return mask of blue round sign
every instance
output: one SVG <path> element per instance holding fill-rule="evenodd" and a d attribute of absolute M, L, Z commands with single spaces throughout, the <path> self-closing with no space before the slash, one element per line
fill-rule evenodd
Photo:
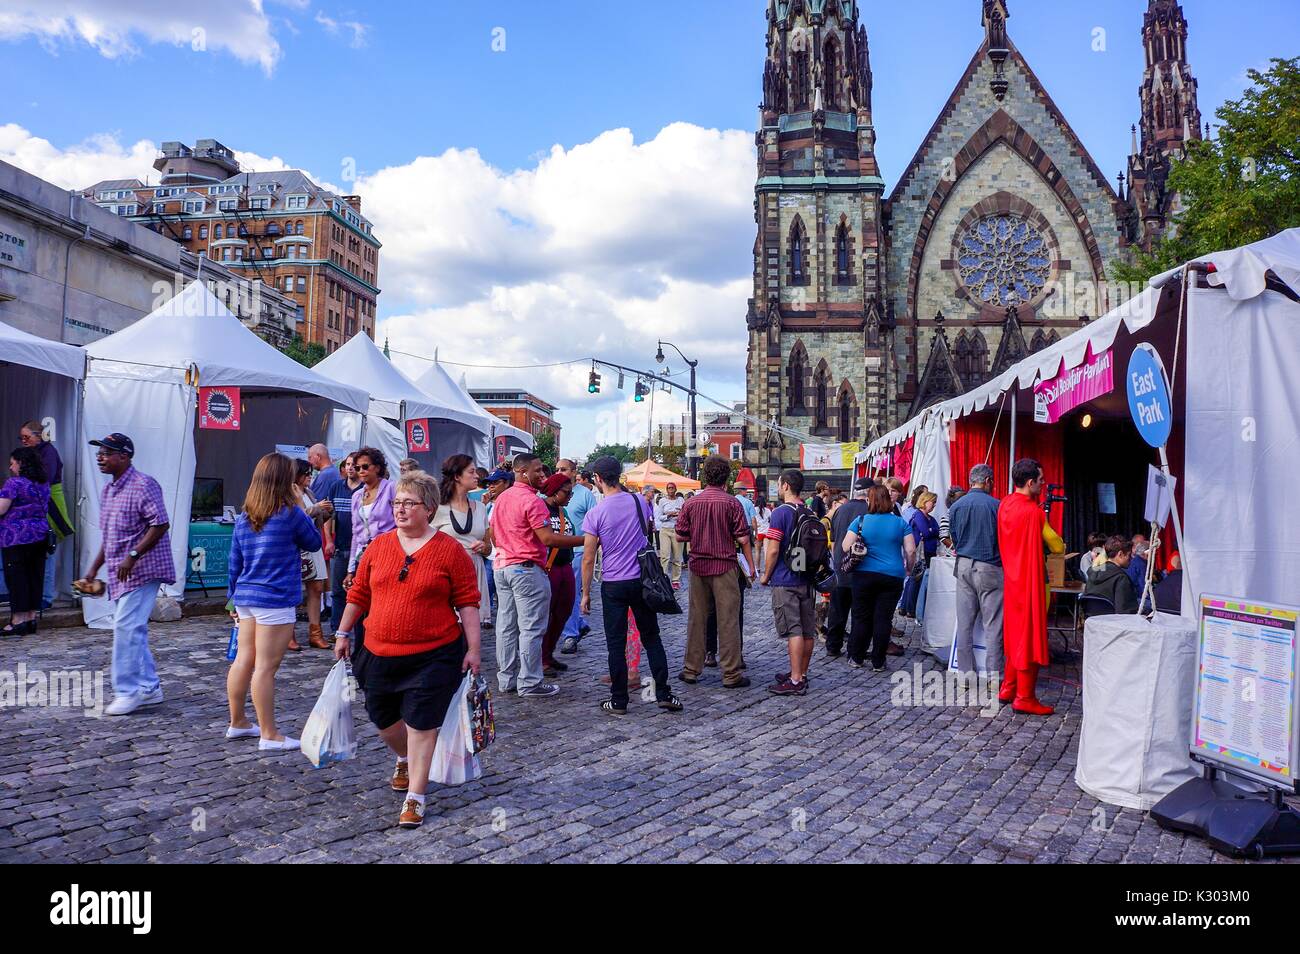
<path fill-rule="evenodd" d="M 1133 351 L 1128 364 L 1126 379 L 1126 390 L 1131 416 L 1142 438 L 1152 447 L 1161 447 L 1167 443 L 1172 427 L 1172 405 L 1167 380 L 1159 356 L 1149 344 L 1139 344 Z"/>

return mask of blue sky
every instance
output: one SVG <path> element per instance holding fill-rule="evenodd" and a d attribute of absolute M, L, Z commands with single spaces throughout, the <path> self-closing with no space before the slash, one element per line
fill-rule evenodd
<path fill-rule="evenodd" d="M 410 189 L 457 189 L 460 182 L 495 174 L 487 216 L 524 217 L 509 202 L 511 172 L 534 171 L 557 144 L 570 162 L 611 130 L 627 128 L 639 147 L 673 123 L 752 134 L 759 100 L 765 6 L 757 0 L 710 0 L 706 3 L 558 4 L 527 0 L 332 5 L 299 0 L 266 0 L 263 16 L 241 4 L 171 2 L 171 23 L 163 30 L 149 0 L 0 0 L 13 17 L 0 31 L 0 52 L 6 60 L 6 110 L 1 120 L 46 141 L 53 152 L 105 150 L 115 171 L 138 140 L 216 138 L 231 146 L 309 170 L 324 181 L 341 183 L 344 157 L 355 158 L 364 198 L 374 189 L 376 230 L 386 247 L 380 266 L 380 319 L 410 318 L 393 327 L 434 327 L 442 356 L 476 361 L 504 351 L 460 342 L 460 330 L 442 309 L 465 308 L 476 299 L 511 310 L 510 290 L 549 284 L 536 273 L 494 276 L 497 260 L 446 266 L 482 274 L 477 283 L 421 282 L 419 270 L 438 270 L 438 258 L 401 257 L 411 223 L 381 221 L 384 181 Z M 1059 3 L 1010 1 L 1009 33 L 1105 173 L 1113 178 L 1125 162 L 1140 80 L 1142 0 Z M 889 187 L 909 160 L 980 40 L 979 0 L 934 0 L 925 4 L 862 4 L 872 57 L 878 157 Z M 725 213 L 691 220 L 692 208 L 662 207 L 682 225 L 717 231 L 711 240 L 681 239 L 690 256 L 708 261 L 691 271 L 670 262 L 657 272 L 624 262 L 612 286 L 586 275 L 619 320 L 643 312 L 622 307 L 685 283 L 677 292 L 728 289 L 712 317 L 667 328 L 707 356 L 702 377 L 719 397 L 743 397 L 743 284 L 750 270 L 752 170 L 723 178 L 733 195 Z M 1295 2 L 1186 0 L 1189 55 L 1204 117 L 1246 86 L 1245 69 L 1296 52 Z M 580 445 L 596 433 L 577 384 L 546 396 L 566 407 L 559 417 Z M 591 352 L 588 341 L 507 346 L 513 364 Z M 629 363 L 646 350 L 647 328 L 609 329 L 610 357 Z M 620 157 L 636 147 L 626 142 L 589 156 L 618 203 Z M 739 171 L 738 133 L 729 142 L 695 136 L 706 171 L 718 147 Z M 62 37 L 22 28 L 38 13 L 67 15 Z M 655 190 L 654 159 L 625 182 L 627 190 Z M 470 384 L 503 384 L 517 372 L 471 372 Z M 531 303 L 574 296 L 573 286 L 550 281 L 553 296 L 529 297 Z M 119 31 L 107 37 L 85 26 L 97 14 Z M 688 190 L 667 192 L 684 204 L 709 202 Z M 432 178 L 422 172 L 419 157 L 442 157 Z M 204 50 L 192 50 L 193 29 L 202 30 Z M 587 249 L 566 267 L 582 272 Z M 1098 29 L 1104 30 L 1104 51 L 1094 50 Z M 646 256 L 646 249 L 628 246 L 627 256 Z M 671 174 L 708 176 L 687 167 Z M 90 161 L 70 168 L 100 169 Z"/>

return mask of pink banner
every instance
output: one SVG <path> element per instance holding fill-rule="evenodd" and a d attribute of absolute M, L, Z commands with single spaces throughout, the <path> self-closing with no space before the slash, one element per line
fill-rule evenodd
<path fill-rule="evenodd" d="M 1035 384 L 1035 420 L 1053 424 L 1074 408 L 1110 392 L 1114 386 L 1114 363 L 1112 351 L 1108 349 L 1099 355 L 1092 355 L 1090 347 L 1084 362 L 1076 367 L 1065 371 L 1053 379 Z"/>

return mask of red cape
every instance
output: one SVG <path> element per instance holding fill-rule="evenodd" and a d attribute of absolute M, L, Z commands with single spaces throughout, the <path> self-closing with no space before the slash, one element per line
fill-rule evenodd
<path fill-rule="evenodd" d="M 1008 668 L 1023 670 L 1033 665 L 1048 665 L 1046 582 L 1043 531 L 1046 516 L 1040 506 L 1024 494 L 1012 493 L 1002 499 L 998 513 L 998 537 L 1004 575 L 1004 605 L 1003 610 L 1004 648 Z"/>

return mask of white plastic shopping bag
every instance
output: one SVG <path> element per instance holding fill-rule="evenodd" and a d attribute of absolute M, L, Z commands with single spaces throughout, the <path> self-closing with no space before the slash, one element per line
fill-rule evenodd
<path fill-rule="evenodd" d="M 467 696 L 472 690 L 474 677 L 472 671 L 467 672 L 449 706 L 438 736 L 430 769 L 429 780 L 444 785 L 458 785 L 481 777 L 482 771 L 478 757 L 473 753 L 472 740 L 466 725 Z"/>
<path fill-rule="evenodd" d="M 357 750 L 352 712 L 353 690 L 349 663 L 340 659 L 332 668 L 326 678 L 322 692 L 308 719 L 301 736 L 301 751 L 315 767 L 320 768 L 330 764 L 355 758 Z"/>

